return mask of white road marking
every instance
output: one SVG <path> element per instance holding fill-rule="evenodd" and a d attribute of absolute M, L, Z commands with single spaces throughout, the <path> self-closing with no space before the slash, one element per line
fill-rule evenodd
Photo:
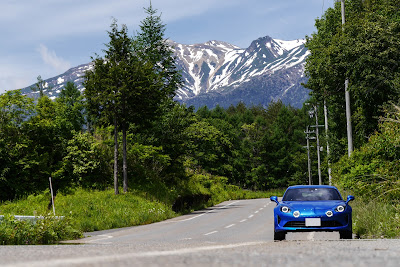
<path fill-rule="evenodd" d="M 204 234 L 206 236 L 211 235 L 218 232 L 219 231 L 214 231 Z"/>
<path fill-rule="evenodd" d="M 239 222 L 241 223 L 247 221 L 247 219 L 244 219 Z"/>
<path fill-rule="evenodd" d="M 256 214 L 260 211 L 255 211 L 255 215 Z"/>
<path fill-rule="evenodd" d="M 255 215 L 251 215 L 247 218 L 251 218 Z"/>
<path fill-rule="evenodd" d="M 167 221 L 170 222 L 182 222 L 189 221 L 202 216 L 211 212 L 212 212 L 217 209 L 222 209 L 234 204 L 240 201 L 236 201 L 231 203 L 230 203 L 222 207 L 220 207 L 213 209 L 201 214 L 197 215 L 193 217 L 181 220 L 175 221 Z"/>
<path fill-rule="evenodd" d="M 225 227 L 227 229 L 231 227 L 235 226 L 235 224 L 232 224 Z"/>
<path fill-rule="evenodd" d="M 91 242 L 97 242 L 99 241 L 109 239 L 114 237 L 110 235 L 100 235 L 96 236 L 99 237 L 92 240 L 86 241 L 90 243 Z"/>

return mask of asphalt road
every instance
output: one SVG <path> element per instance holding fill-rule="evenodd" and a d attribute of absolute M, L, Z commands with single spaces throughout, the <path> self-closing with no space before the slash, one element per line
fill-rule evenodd
<path fill-rule="evenodd" d="M 0 246 L 0 266 L 192 266 L 327 266 L 400 266 L 400 240 L 339 240 L 339 233 L 288 233 L 286 241 L 277 242 L 273 240 L 273 208 L 276 204 L 266 199 L 250 200 L 227 201 L 212 208 L 162 222 L 149 225 L 89 233 L 87 238 L 61 245 L 41 246 Z"/>

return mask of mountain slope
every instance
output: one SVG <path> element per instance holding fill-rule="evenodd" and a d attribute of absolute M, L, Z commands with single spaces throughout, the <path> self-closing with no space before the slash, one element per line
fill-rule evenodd
<path fill-rule="evenodd" d="M 176 100 L 198 107 L 205 105 L 212 109 L 217 104 L 226 107 L 232 104 L 236 104 L 241 101 L 247 104 L 262 105 L 267 105 L 271 102 L 280 99 L 285 103 L 298 107 L 308 98 L 308 91 L 300 85 L 307 80 L 304 76 L 304 65 L 308 52 L 304 46 L 304 40 L 287 41 L 277 40 L 267 36 L 253 41 L 247 49 L 243 49 L 225 42 L 215 41 L 210 41 L 202 44 L 186 45 L 169 41 L 175 52 L 178 66 L 181 70 L 185 85 L 177 91 Z M 84 89 L 82 85 L 84 72 L 92 68 L 91 62 L 71 69 L 61 75 L 45 80 L 50 88 L 44 92 L 51 97 L 55 98 L 67 81 L 72 81 L 82 90 Z M 38 92 L 32 92 L 29 87 L 24 89 L 24 93 L 34 96 L 38 96 Z"/>

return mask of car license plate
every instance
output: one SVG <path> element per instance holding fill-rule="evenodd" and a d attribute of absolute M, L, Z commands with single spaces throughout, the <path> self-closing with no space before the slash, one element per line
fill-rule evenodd
<path fill-rule="evenodd" d="M 321 219 L 319 218 L 305 218 L 305 226 L 307 227 L 311 226 L 312 228 L 312 226 L 317 227 L 321 226 Z"/>

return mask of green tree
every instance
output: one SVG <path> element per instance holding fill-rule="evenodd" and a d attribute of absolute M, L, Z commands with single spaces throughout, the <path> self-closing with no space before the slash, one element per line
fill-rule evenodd
<path fill-rule="evenodd" d="M 30 142 L 26 132 L 26 120 L 30 117 L 34 115 L 34 106 L 33 99 L 23 95 L 19 89 L 12 91 L 8 91 L 0 96 L 0 200 L 10 200 L 24 193 L 25 189 L 29 189 L 29 185 L 27 185 L 25 180 L 27 169 L 31 168 L 36 163 L 27 156 L 31 153 L 29 146 Z"/>
<path fill-rule="evenodd" d="M 103 189 L 110 185 L 109 180 L 112 170 L 109 166 L 108 162 L 110 162 L 109 153 L 101 132 L 96 132 L 92 134 L 88 132 L 77 132 L 73 131 L 73 136 L 67 142 L 63 159 L 58 169 L 53 174 L 54 180 L 61 184 L 62 189 L 68 189 L 71 187 L 81 187 L 99 189 Z"/>
<path fill-rule="evenodd" d="M 330 121 L 330 129 L 333 134 L 332 140 L 337 140 L 338 144 L 345 144 L 346 132 L 344 89 L 344 80 L 348 77 L 351 97 L 352 118 L 354 127 L 355 146 L 360 147 L 377 128 L 379 116 L 384 115 L 381 106 L 389 101 L 397 100 L 399 93 L 399 87 L 400 67 L 398 63 L 400 56 L 400 41 L 399 0 L 394 0 L 346 0 L 346 23 L 342 31 L 341 18 L 341 11 L 340 2 L 336 3 L 334 8 L 328 9 L 322 18 L 316 20 L 317 32 L 307 39 L 306 45 L 311 53 L 307 59 L 306 68 L 306 73 L 309 78 L 306 87 L 312 90 L 312 95 L 320 104 L 325 100 L 329 107 Z M 336 152 L 334 156 L 336 161 L 341 155 Z M 336 151 L 343 151 L 339 147 Z"/>
<path fill-rule="evenodd" d="M 150 6 L 145 8 L 146 18 L 140 22 L 140 30 L 133 38 L 133 54 L 138 57 L 140 61 L 150 65 L 158 80 L 157 88 L 146 93 L 149 103 L 137 97 L 136 106 L 142 106 L 141 111 L 135 116 L 130 118 L 130 122 L 136 126 L 136 132 L 143 131 L 148 132 L 145 128 L 150 128 L 154 121 L 163 124 L 176 123 L 168 120 L 172 114 L 179 116 L 177 119 L 184 123 L 185 118 L 181 117 L 188 115 L 188 111 L 172 103 L 172 100 L 176 92 L 183 84 L 181 74 L 177 67 L 176 59 L 173 55 L 173 51 L 165 36 L 166 25 L 162 23 L 161 15 L 157 15 L 157 10 L 153 8 L 150 1 Z M 161 131 L 163 136 L 157 137 L 158 141 L 158 146 L 168 147 L 173 136 L 178 137 L 174 135 L 169 136 L 165 136 L 163 132 L 169 131 L 165 129 Z M 168 129 L 175 131 L 183 125 L 167 125 Z M 171 158 L 179 157 L 181 149 L 172 153 Z M 176 164 L 171 164 L 170 169 L 181 165 L 179 160 Z M 164 148 L 164 153 L 169 154 L 170 152 Z M 159 128 L 160 124 L 155 127 Z"/>
<path fill-rule="evenodd" d="M 133 39 L 134 50 L 136 54 L 141 59 L 152 64 L 155 72 L 162 77 L 163 85 L 159 90 L 163 92 L 163 94 L 171 98 L 175 95 L 176 90 L 181 87 L 183 83 L 181 73 L 178 69 L 172 48 L 165 37 L 166 25 L 162 23 L 161 15 L 157 15 L 157 10 L 152 7 L 151 2 L 149 7 L 145 9 L 147 16 L 141 23 L 140 30 Z"/>
<path fill-rule="evenodd" d="M 64 127 L 58 123 L 56 112 L 56 103 L 54 102 L 48 97 L 45 95 L 38 99 L 35 109 L 35 114 L 26 121 L 26 133 L 29 139 L 29 147 L 30 151 L 27 155 L 35 164 L 26 169 L 27 172 L 26 179 L 29 177 L 34 185 L 34 192 L 48 188 L 48 180 L 50 176 L 53 176 L 53 172 L 59 168 L 59 165 L 64 155 L 65 141 L 65 136 L 70 136 L 70 133 L 60 130 Z M 61 184 L 54 182 L 55 193 L 60 188 Z"/>
<path fill-rule="evenodd" d="M 44 89 L 48 87 L 48 86 L 45 80 L 44 81 L 40 75 L 37 77 L 37 81 L 34 86 L 31 87 L 31 90 L 37 92 L 35 91 L 39 91 L 39 97 L 43 97 L 44 95 L 43 90 L 44 92 Z M 50 89 L 52 88 L 47 88 Z"/>
<path fill-rule="evenodd" d="M 205 121 L 199 121 L 190 125 L 185 131 L 185 133 L 188 139 L 187 145 L 188 153 L 193 169 L 204 169 L 213 174 L 219 174 L 224 167 L 225 159 L 227 156 L 226 152 L 231 148 L 231 144 L 228 138 L 220 131 Z"/>
<path fill-rule="evenodd" d="M 118 132 L 122 130 L 123 138 L 123 181 L 124 192 L 128 190 L 127 167 L 127 151 L 126 144 L 127 131 L 130 127 L 132 130 L 143 128 L 160 115 L 162 104 L 166 99 L 170 99 L 173 95 L 177 87 L 168 80 L 170 76 L 166 75 L 166 71 L 154 66 L 159 64 L 146 59 L 152 56 L 143 53 L 143 50 L 134 50 L 139 48 L 133 44 L 137 42 L 128 37 L 127 28 L 124 24 L 119 31 L 118 26 L 114 20 L 109 33 L 110 41 L 106 46 L 105 55 L 104 59 L 99 57 L 94 60 L 94 69 L 86 74 L 85 87 L 85 95 L 87 99 L 87 108 L 95 123 L 105 125 L 114 124 L 114 181 L 115 193 L 118 194 Z M 156 53 L 152 49 L 145 52 L 148 53 Z M 171 81 L 175 81 L 175 76 L 171 75 Z M 134 124 L 134 128 L 129 126 Z"/>
<path fill-rule="evenodd" d="M 84 102 L 83 97 L 80 92 L 77 88 L 75 84 L 71 82 L 67 82 L 66 86 L 62 89 L 59 95 L 56 99 L 56 119 L 58 124 L 60 128 L 67 136 L 71 136 L 72 131 L 81 131 L 85 123 L 84 110 Z"/>
<path fill-rule="evenodd" d="M 170 100 L 170 103 L 164 103 L 164 111 L 162 115 L 154 121 L 151 127 L 149 127 L 136 136 L 137 142 L 163 148 L 163 153 L 169 156 L 170 160 L 170 164 L 164 169 L 162 175 L 166 183 L 170 185 L 174 185 L 180 181 L 187 178 L 185 167 L 188 151 L 187 143 L 189 142 L 185 130 L 198 120 L 197 119 L 194 113 L 194 108 L 192 107 L 187 108 L 186 106 Z"/>
<path fill-rule="evenodd" d="M 379 124 L 379 129 L 375 134 L 370 137 L 369 141 L 360 148 L 354 151 L 350 158 L 343 156 L 338 162 L 333 165 L 332 171 L 333 181 L 344 189 L 349 190 L 358 196 L 370 200 L 372 196 L 376 198 L 398 204 L 398 200 L 400 196 L 399 178 L 400 172 L 400 108 L 395 105 L 393 109 L 387 110 L 387 114 L 381 120 Z"/>
<path fill-rule="evenodd" d="M 85 76 L 85 96 L 87 100 L 87 109 L 92 120 L 98 125 L 105 125 L 112 124 L 114 127 L 114 186 L 115 194 L 119 194 L 118 181 L 118 151 L 119 147 L 118 140 L 118 131 L 125 123 L 123 118 L 125 106 L 125 95 L 128 89 L 129 61 L 131 57 L 131 40 L 128 36 L 127 32 L 127 28 L 124 24 L 120 31 L 115 19 L 111 25 L 111 29 L 108 33 L 110 41 L 106 46 L 105 55 L 104 59 L 98 56 L 94 61 L 94 67 L 92 71 L 88 71 Z"/>

